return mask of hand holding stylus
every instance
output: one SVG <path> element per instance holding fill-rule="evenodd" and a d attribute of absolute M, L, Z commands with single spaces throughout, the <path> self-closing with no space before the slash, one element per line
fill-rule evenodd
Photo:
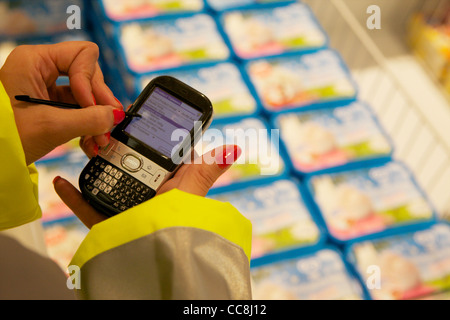
<path fill-rule="evenodd" d="M 10 99 L 18 131 L 24 151 L 27 164 L 31 164 L 45 155 L 56 147 L 79 136 L 83 136 L 83 149 L 89 155 L 95 154 L 99 147 L 106 146 L 109 142 L 109 131 L 126 117 L 122 106 L 104 82 L 102 73 L 97 62 L 99 54 L 98 48 L 94 43 L 77 41 L 50 45 L 28 46 L 19 46 L 11 53 L 0 71 L 0 80 Z M 34 104 L 17 101 L 14 96 L 27 95 L 38 99 L 58 101 L 67 104 L 80 105 L 80 109 L 67 110 L 53 107 L 43 104 Z M 70 82 L 70 86 L 56 86 L 56 79 L 61 75 L 68 75 Z"/>

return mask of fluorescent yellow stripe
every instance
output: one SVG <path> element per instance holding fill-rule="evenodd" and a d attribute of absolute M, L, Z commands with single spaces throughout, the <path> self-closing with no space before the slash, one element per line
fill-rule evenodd
<path fill-rule="evenodd" d="M 0 230 L 15 227 L 32 221 L 41 217 L 41 210 L 38 203 L 37 181 L 38 179 L 37 171 L 34 165 L 27 166 L 25 156 L 19 135 L 17 130 L 13 111 L 11 107 L 10 100 L 3 86 L 0 81 L 0 146 L 1 150 L 0 155 Z"/>
<path fill-rule="evenodd" d="M 80 246 L 70 264 L 81 267 L 89 260 L 101 253 L 157 231 L 166 228 L 178 226 L 198 228 L 213 232 L 240 246 L 250 261 L 251 245 L 251 222 L 244 217 L 230 204 L 193 195 L 174 189 L 140 205 L 108 219 L 94 226 Z"/>

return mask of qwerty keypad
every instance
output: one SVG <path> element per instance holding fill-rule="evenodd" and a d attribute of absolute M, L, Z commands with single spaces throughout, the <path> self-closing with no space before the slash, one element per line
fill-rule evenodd
<path fill-rule="evenodd" d="M 104 202 L 117 209 L 123 211 L 143 202 L 155 194 L 155 191 L 119 169 L 98 157 L 92 166 L 91 166 L 84 176 L 86 190 Z"/>

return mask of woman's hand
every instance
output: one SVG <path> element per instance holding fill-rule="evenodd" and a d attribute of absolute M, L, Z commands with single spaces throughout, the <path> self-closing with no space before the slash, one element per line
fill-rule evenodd
<path fill-rule="evenodd" d="M 91 156 L 95 154 L 99 146 L 106 146 L 109 142 L 109 131 L 125 117 L 122 106 L 104 82 L 103 75 L 98 64 L 99 50 L 96 44 L 89 42 L 74 41 L 76 42 L 65 42 L 53 45 L 19 46 L 11 53 L 0 71 L 0 79 L 10 99 L 26 159 L 27 165 L 34 162 L 58 146 L 79 136 L 84 136 L 83 145 L 85 152 Z M 78 110 L 65 110 L 43 105 L 31 104 L 14 100 L 16 95 L 28 95 L 34 98 L 47 99 L 70 103 L 76 103 L 85 108 Z M 70 86 L 56 86 L 56 80 L 61 75 L 69 76 Z M 94 107 L 97 103 L 101 104 Z"/>
<path fill-rule="evenodd" d="M 202 161 L 195 160 L 190 164 L 184 164 L 171 179 L 164 183 L 156 195 L 175 189 L 175 188 L 185 192 L 201 196 L 205 196 L 214 183 L 237 159 L 241 155 L 241 150 L 238 146 L 231 145 L 217 148 L 202 156 Z M 93 225 L 106 219 L 106 216 L 98 212 L 88 204 L 79 191 L 65 179 L 58 177 L 54 179 L 54 186 L 57 193 L 63 201 L 78 217 L 89 229 Z"/>

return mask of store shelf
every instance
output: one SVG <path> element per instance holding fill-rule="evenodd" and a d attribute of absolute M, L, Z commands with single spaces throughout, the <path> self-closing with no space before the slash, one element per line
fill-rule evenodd
<path fill-rule="evenodd" d="M 450 109 L 448 100 L 424 67 L 411 52 L 406 43 L 406 24 L 410 15 L 421 7 L 421 1 L 398 2 L 390 1 L 377 1 L 382 13 L 382 30 L 369 30 L 366 26 L 367 8 L 373 2 L 357 0 L 310 0 L 304 1 L 310 5 L 322 25 L 330 37 L 330 45 L 340 52 L 360 87 L 359 98 L 368 102 L 374 109 L 383 124 L 392 137 L 397 147 L 394 157 L 408 164 L 414 172 L 419 182 L 429 195 L 441 217 L 450 216 L 450 129 Z M 439 6 L 439 0 L 434 4 Z"/>

